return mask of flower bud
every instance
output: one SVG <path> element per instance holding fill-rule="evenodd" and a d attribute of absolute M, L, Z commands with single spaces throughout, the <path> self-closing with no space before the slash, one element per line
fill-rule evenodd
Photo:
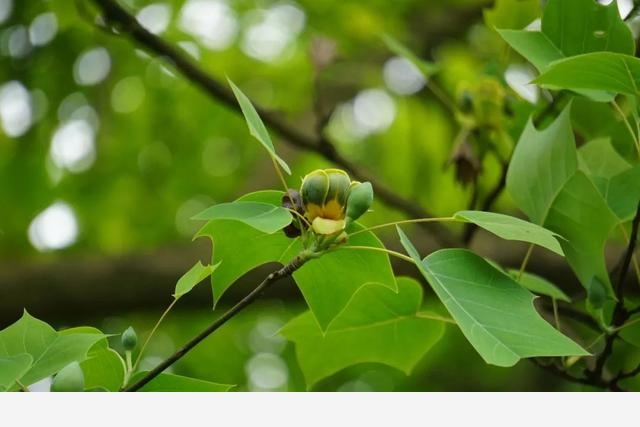
<path fill-rule="evenodd" d="M 347 200 L 351 183 L 349 176 L 343 171 L 338 169 L 326 169 L 313 171 L 304 177 L 301 189 L 301 195 L 306 217 L 313 224 L 316 218 L 334 221 L 335 223 L 331 224 L 321 220 L 318 227 L 313 227 L 317 234 L 332 234 L 325 231 L 337 229 L 340 226 L 344 227 L 345 212 Z"/>
<path fill-rule="evenodd" d="M 54 378 L 51 387 L 51 392 L 82 392 L 84 389 L 84 374 L 78 362 L 74 361 L 62 369 L 58 373 Z"/>
<path fill-rule="evenodd" d="M 122 345 L 126 351 L 132 351 L 136 348 L 137 344 L 137 335 L 135 331 L 131 326 L 122 333 L 121 337 L 121 341 Z"/>
<path fill-rule="evenodd" d="M 353 181 L 351 185 L 348 198 L 346 210 L 347 222 L 355 221 L 365 213 L 368 211 L 372 204 L 374 195 L 372 185 L 368 182 L 361 183 Z"/>

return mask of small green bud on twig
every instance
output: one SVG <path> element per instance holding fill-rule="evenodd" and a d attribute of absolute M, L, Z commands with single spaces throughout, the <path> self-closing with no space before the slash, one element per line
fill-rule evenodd
<path fill-rule="evenodd" d="M 122 333 L 121 340 L 122 345 L 126 351 L 132 351 L 136 348 L 137 344 L 137 335 L 135 331 L 131 326 Z"/>

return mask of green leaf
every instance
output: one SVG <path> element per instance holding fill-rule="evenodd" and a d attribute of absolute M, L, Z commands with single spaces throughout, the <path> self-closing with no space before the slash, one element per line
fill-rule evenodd
<path fill-rule="evenodd" d="M 560 289 L 558 287 L 547 280 L 541 277 L 531 273 L 525 272 L 520 273 L 518 270 L 510 269 L 508 271 L 512 278 L 522 285 L 523 287 L 536 294 L 548 296 L 554 299 L 571 303 L 571 299 Z M 521 275 L 520 279 L 517 278 Z"/>
<path fill-rule="evenodd" d="M 618 219 L 611 211 L 594 185 L 583 172 L 579 171 L 563 186 L 554 200 L 544 224 L 545 227 L 562 235 L 566 240 L 561 242 L 566 258 L 583 286 L 588 290 L 595 277 L 608 288 L 609 295 L 613 295 L 604 257 L 604 249 L 606 241 L 613 228 L 618 224 Z"/>
<path fill-rule="evenodd" d="M 454 218 L 473 223 L 486 230 L 506 240 L 514 240 L 532 243 L 550 250 L 562 256 L 564 255 L 557 238 L 560 237 L 555 233 L 540 226 L 521 219 L 506 215 L 491 212 L 477 211 L 459 211 L 454 216 Z"/>
<path fill-rule="evenodd" d="M 616 2 L 606 5 L 597 4 L 594 0 L 548 0 L 543 13 L 541 23 L 541 31 L 501 30 L 500 34 L 516 51 L 528 60 L 541 72 L 545 71 L 551 62 L 564 58 L 591 52 L 602 51 L 609 51 L 632 55 L 635 50 L 635 44 L 631 32 L 619 15 Z"/>
<path fill-rule="evenodd" d="M 219 264 L 211 277 L 212 288 L 215 305 L 230 286 L 241 276 L 254 268 L 269 262 L 286 262 L 283 256 L 289 248 L 299 243 L 297 239 L 290 239 L 282 232 L 270 234 L 266 234 L 244 223 L 238 221 L 217 219 L 210 221 L 197 233 L 196 237 L 206 236 L 212 240 L 214 247 L 212 262 L 213 266 Z M 283 192 L 275 191 L 260 191 L 243 196 L 237 201 L 251 201 L 276 204 L 281 200 Z"/>
<path fill-rule="evenodd" d="M 640 348 L 640 317 L 635 317 L 627 322 L 627 325 L 620 329 L 620 337 L 628 343 Z"/>
<path fill-rule="evenodd" d="M 379 285 L 366 286 L 357 291 L 347 306 L 335 319 L 328 330 L 323 333 L 311 313 L 306 312 L 289 322 L 281 331 L 284 336 L 295 343 L 297 359 L 309 388 L 320 380 L 335 373 L 348 366 L 368 362 L 380 363 L 395 367 L 408 375 L 417 363 L 443 335 L 444 327 L 442 322 L 424 317 L 419 312 L 422 300 L 422 288 L 413 278 L 398 278 L 398 293 Z"/>
<path fill-rule="evenodd" d="M 29 369 L 33 361 L 33 359 L 30 354 L 24 353 L 11 356 L 0 356 L 0 391 L 9 390 Z"/>
<path fill-rule="evenodd" d="M 404 58 L 413 64 L 422 73 L 425 78 L 428 78 L 439 71 L 439 67 L 435 64 L 424 60 L 415 55 L 413 52 L 394 38 L 384 33 L 381 37 L 390 50 L 397 55 Z"/>
<path fill-rule="evenodd" d="M 640 59 L 628 55 L 606 52 L 600 52 L 581 55 L 557 61 L 551 64 L 549 68 L 534 81 L 536 84 L 555 89 L 565 89 L 577 91 L 588 90 L 594 90 L 628 94 L 635 96 L 640 95 Z"/>
<path fill-rule="evenodd" d="M 219 263 L 215 265 L 209 265 L 205 266 L 199 261 L 179 279 L 175 287 L 175 291 L 173 296 L 177 299 L 188 293 L 198 284 L 213 273 L 219 265 Z"/>
<path fill-rule="evenodd" d="M 484 9 L 484 18 L 487 26 L 497 29 L 521 29 L 531 23 L 540 16 L 541 10 L 539 0 L 496 0 L 492 9 Z"/>
<path fill-rule="evenodd" d="M 579 170 L 584 171 L 588 176 L 605 178 L 609 179 L 616 175 L 629 169 L 631 166 L 613 147 L 609 138 L 599 138 L 583 145 L 578 151 Z"/>
<path fill-rule="evenodd" d="M 398 228 L 402 244 L 459 326 L 466 338 L 487 363 L 499 366 L 513 366 L 522 358 L 542 356 L 554 356 L 585 355 L 589 354 L 577 344 L 556 330 L 536 313 L 533 303 L 534 296 L 511 278 L 471 251 L 460 249 L 446 249 L 438 251 L 421 260 L 415 248 L 404 233 Z"/>
<path fill-rule="evenodd" d="M 292 215 L 288 210 L 280 206 L 260 202 L 242 201 L 218 204 L 211 207 L 193 217 L 193 219 L 200 220 L 226 219 L 239 221 L 251 226 L 256 229 L 265 233 L 272 234 L 290 224 L 292 220 Z"/>
<path fill-rule="evenodd" d="M 256 138 L 267 150 L 273 159 L 275 159 L 285 172 L 290 175 L 291 171 L 290 168 L 285 161 L 276 154 L 273 143 L 265 126 L 254 107 L 249 99 L 229 78 L 228 81 L 237 100 L 240 106 L 250 131 L 250 134 Z"/>
<path fill-rule="evenodd" d="M 119 390 L 123 384 L 125 376 L 125 366 L 124 362 L 118 353 L 114 350 L 105 346 L 99 346 L 98 344 L 92 348 L 86 360 L 80 363 L 85 379 L 85 390 L 100 389 L 115 392 Z"/>
<path fill-rule="evenodd" d="M 349 249 L 350 246 L 364 246 L 383 249 L 385 245 L 371 232 L 362 232 L 349 237 L 349 241 L 334 251 L 325 254 L 320 257 L 309 261 L 293 274 L 293 278 L 300 289 L 310 309 L 322 330 L 326 330 L 334 318 L 343 310 L 359 289 L 366 285 L 373 284 L 379 284 L 395 291 L 397 287 L 396 281 L 388 255 L 384 252 L 355 249 Z M 352 232 L 362 230 L 362 226 L 354 222 L 347 232 Z M 296 255 L 300 248 L 293 248 L 289 250 L 289 259 Z"/>
<path fill-rule="evenodd" d="M 557 194 L 571 177 L 577 169 L 577 154 L 570 119 L 570 107 L 566 107 L 553 123 L 543 130 L 536 129 L 530 120 L 522 134 L 514 151 L 509 167 L 507 177 L 507 189 L 519 208 L 526 213 L 532 222 L 542 225 Z M 568 237 L 560 233 L 564 238 Z"/>
<path fill-rule="evenodd" d="M 72 362 L 86 359 L 87 351 L 97 342 L 106 337 L 100 333 L 69 333 L 65 334 L 56 332 L 51 326 L 31 316 L 25 311 L 22 317 L 16 322 L 0 332 L 0 357 L 14 356 L 26 353 L 32 357 L 33 361 L 29 369 L 19 380 L 25 385 L 30 385 L 57 372 Z"/>
<path fill-rule="evenodd" d="M 227 392 L 236 385 L 221 384 L 183 376 L 165 373 L 162 373 L 142 387 L 139 391 L 144 392 Z M 148 372 L 144 371 L 136 374 L 131 380 L 132 385 Z"/>
<path fill-rule="evenodd" d="M 598 139 L 588 143 L 579 149 L 579 157 L 580 169 L 587 174 L 602 196 L 611 210 L 622 223 L 631 220 L 635 213 L 640 195 L 640 166 L 633 167 L 624 159 L 618 153 L 613 147 L 609 139 Z"/>
<path fill-rule="evenodd" d="M 631 220 L 635 214 L 640 196 L 640 166 L 636 166 L 626 171 L 620 173 L 612 177 L 609 181 L 606 191 L 600 193 L 605 197 L 607 204 L 611 210 L 621 221 L 625 222 Z"/>

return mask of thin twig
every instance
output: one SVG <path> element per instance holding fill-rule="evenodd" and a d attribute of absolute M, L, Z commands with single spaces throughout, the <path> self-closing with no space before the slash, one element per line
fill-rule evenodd
<path fill-rule="evenodd" d="M 283 278 L 290 276 L 306 262 L 309 258 L 302 256 L 296 256 L 290 263 L 268 276 L 251 292 L 212 323 L 203 331 L 166 359 L 136 382 L 122 390 L 129 392 L 137 391 L 160 374 L 166 369 L 184 356 L 197 345 L 245 308 L 255 301 L 262 293 L 268 287 Z"/>
<path fill-rule="evenodd" d="M 501 174 L 499 179 L 492 190 L 487 195 L 480 208 L 481 211 L 491 211 L 495 202 L 506 187 L 506 180 L 508 169 L 508 164 L 502 163 L 501 166 Z M 467 223 L 464 228 L 462 240 L 466 247 L 471 241 L 477 230 L 479 229 L 475 223 Z"/>
<path fill-rule="evenodd" d="M 145 340 L 131 369 L 131 372 L 135 371 L 139 364 L 142 358 L 144 352 L 151 339 L 164 319 L 174 306 L 178 299 L 174 298 L 172 301 L 164 311 L 153 327 L 151 331 Z"/>
<path fill-rule="evenodd" d="M 105 22 L 115 27 L 121 33 L 127 34 L 150 52 L 168 60 L 174 68 L 190 81 L 199 86 L 209 95 L 240 114 L 240 108 L 231 90 L 203 70 L 190 58 L 177 48 L 143 28 L 134 17 L 115 0 L 93 0 L 103 11 Z M 378 199 L 412 218 L 424 218 L 433 216 L 414 201 L 401 197 L 391 188 L 381 183 L 375 175 L 364 171 L 339 153 L 334 145 L 322 134 L 311 136 L 295 128 L 276 114 L 256 105 L 256 109 L 266 125 L 294 147 L 316 153 L 348 171 L 355 180 L 371 182 Z M 438 224 L 431 224 L 428 229 L 439 244 L 446 246 L 459 246 L 459 242 L 448 229 Z"/>

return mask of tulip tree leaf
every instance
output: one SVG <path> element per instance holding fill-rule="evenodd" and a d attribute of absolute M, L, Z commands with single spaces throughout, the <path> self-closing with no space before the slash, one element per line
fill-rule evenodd
<path fill-rule="evenodd" d="M 293 274 L 293 278 L 300 289 L 310 309 L 322 330 L 326 330 L 332 321 L 345 307 L 359 289 L 366 285 L 373 284 L 379 284 L 395 291 L 397 287 L 395 278 L 388 255 L 382 252 L 357 249 L 349 249 L 350 246 L 364 246 L 383 249 L 385 245 L 371 232 L 361 232 L 349 237 L 349 241 L 334 251 L 325 254 L 318 258 L 309 261 Z M 297 254 L 299 248 L 292 247 L 285 258 L 290 259 Z M 348 231 L 353 232 L 363 229 L 359 224 L 353 223 Z"/>
<path fill-rule="evenodd" d="M 543 130 L 536 129 L 530 120 L 521 136 L 515 149 L 509 167 L 507 177 L 507 189 L 519 208 L 526 213 L 532 222 L 542 225 L 557 194 L 571 177 L 577 169 L 577 154 L 570 119 L 570 109 L 568 106 L 551 125 Z M 559 232 L 564 238 L 568 237 Z"/>
<path fill-rule="evenodd" d="M 261 202 L 243 201 L 237 201 L 235 202 L 218 204 L 211 207 L 193 217 L 193 219 L 200 220 L 205 220 L 224 219 L 240 221 L 264 233 L 271 234 L 280 230 L 291 223 L 292 219 L 291 213 L 283 207 Z"/>
<path fill-rule="evenodd" d="M 290 239 L 282 232 L 266 234 L 242 222 L 225 219 L 211 220 L 197 233 L 196 237 L 206 236 L 212 240 L 214 246 L 212 261 L 213 266 L 219 264 L 211 276 L 214 304 L 217 304 L 221 297 L 234 282 L 244 274 L 256 267 L 271 262 L 286 262 L 282 255 L 292 246 L 297 246 L 297 239 Z M 243 196 L 237 201 L 251 201 L 276 204 L 281 200 L 283 192 L 273 191 L 260 191 Z"/>
<path fill-rule="evenodd" d="M 142 387 L 139 391 L 144 392 L 227 392 L 236 385 L 221 384 L 174 374 L 162 373 Z M 131 380 L 132 385 L 148 372 L 144 371 L 136 374 Z"/>
<path fill-rule="evenodd" d="M 609 181 L 605 191 L 601 192 L 612 212 L 623 222 L 631 220 L 635 214 L 640 198 L 640 166 L 637 165 L 626 171 L 620 173 L 612 177 Z"/>
<path fill-rule="evenodd" d="M 422 73 L 425 78 L 428 78 L 438 72 L 439 68 L 436 64 L 423 60 L 416 55 L 408 48 L 392 37 L 386 34 L 382 34 L 382 39 L 390 50 L 397 55 L 409 61 Z"/>
<path fill-rule="evenodd" d="M 489 27 L 500 29 L 522 29 L 540 16 L 541 10 L 539 0 L 495 0 L 493 8 L 484 10 L 484 18 Z"/>
<path fill-rule="evenodd" d="M 578 171 L 563 187 L 554 200 L 544 224 L 546 228 L 559 233 L 567 240 L 561 242 L 567 260 L 583 286 L 589 291 L 594 279 L 605 285 L 610 295 L 613 295 L 604 257 L 604 248 L 607 239 L 612 230 L 619 222 L 591 181 L 586 176 L 583 172 Z"/>
<path fill-rule="evenodd" d="M 20 319 L 0 332 L 0 357 L 10 357 L 26 353 L 32 357 L 32 362 L 29 368 L 18 380 L 25 385 L 29 385 L 56 373 L 70 363 L 76 361 L 80 362 L 86 359 L 88 350 L 97 342 L 106 337 L 100 333 L 58 333 L 49 325 L 31 316 L 25 311 Z"/>
<path fill-rule="evenodd" d="M 123 385 L 125 374 L 125 365 L 120 355 L 114 350 L 105 346 L 100 347 L 96 345 L 90 351 L 87 359 L 80 363 L 84 375 L 85 387 L 86 390 L 99 389 L 115 392 L 119 390 Z"/>
<path fill-rule="evenodd" d="M 603 138 L 589 142 L 579 149 L 579 157 L 580 169 L 587 174 L 602 196 L 611 210 L 618 218 L 622 222 L 631 220 L 636 211 L 638 200 L 640 200 L 640 166 L 631 166 L 613 147 L 609 139 Z"/>
<path fill-rule="evenodd" d="M 632 55 L 635 49 L 633 37 L 629 29 L 619 16 L 615 1 L 608 5 L 601 5 L 592 0 L 549 0 L 544 9 L 541 21 L 541 31 L 505 30 L 500 31 L 501 36 L 520 54 L 528 60 L 541 72 L 546 70 L 551 62 L 564 58 L 591 52 L 608 51 Z"/>
<path fill-rule="evenodd" d="M 444 327 L 442 322 L 424 317 L 419 312 L 422 300 L 422 287 L 412 278 L 397 278 L 398 292 L 393 291 L 386 287 L 375 285 L 366 286 L 359 289 L 345 308 L 334 320 L 327 331 L 323 333 L 311 312 L 306 312 L 290 321 L 281 331 L 284 336 L 295 343 L 297 358 L 309 388 L 320 380 L 333 374 L 350 365 L 368 362 L 380 363 L 395 367 L 408 375 L 416 364 L 423 356 L 443 335 Z"/>
<path fill-rule="evenodd" d="M 536 294 L 549 296 L 550 298 L 571 303 L 571 299 L 560 289 L 555 285 L 543 278 L 534 274 L 526 272 L 522 272 L 522 274 L 517 270 L 510 269 L 508 271 L 512 278 L 522 285 L 523 287 Z"/>
<path fill-rule="evenodd" d="M 537 313 L 533 304 L 534 296 L 506 274 L 496 268 L 479 256 L 465 249 L 446 249 L 435 252 L 421 260 L 415 248 L 406 235 L 398 228 L 402 244 L 454 319 L 469 342 L 487 363 L 499 366 L 513 366 L 522 358 L 542 356 L 580 356 L 589 354 L 577 344 L 556 330 Z"/>
<path fill-rule="evenodd" d="M 640 95 L 640 59 L 630 55 L 607 52 L 585 54 L 553 62 L 548 69 L 534 81 L 539 85 L 555 89 L 565 89 L 577 91 L 588 90 L 596 90 L 627 94 L 635 96 Z"/>
<path fill-rule="evenodd" d="M 180 278 L 177 283 L 175 288 L 174 297 L 177 299 L 190 292 L 194 287 L 212 274 L 219 265 L 220 264 L 204 266 L 199 260 L 195 265 Z"/>
<path fill-rule="evenodd" d="M 559 236 L 555 233 L 540 226 L 521 219 L 506 215 L 491 212 L 475 211 L 459 211 L 454 216 L 454 218 L 473 223 L 486 230 L 506 240 L 514 240 L 532 243 L 550 250 L 562 256 L 564 255 L 558 239 Z"/>
<path fill-rule="evenodd" d="M 605 178 L 609 179 L 618 174 L 628 170 L 631 166 L 614 148 L 609 138 L 598 138 L 583 145 L 578 151 L 578 156 L 579 168 L 585 172 L 588 176 Z"/>
<path fill-rule="evenodd" d="M 13 356 L 0 356 L 0 391 L 5 391 L 10 389 L 29 369 L 33 361 L 32 355 L 25 353 L 17 354 Z"/>
<path fill-rule="evenodd" d="M 275 159 L 285 172 L 290 175 L 291 171 L 290 168 L 285 161 L 276 154 L 273 143 L 265 126 L 255 108 L 247 96 L 230 80 L 228 80 L 234 94 L 240 106 L 250 131 L 250 134 L 256 138 L 267 150 L 273 159 Z"/>

